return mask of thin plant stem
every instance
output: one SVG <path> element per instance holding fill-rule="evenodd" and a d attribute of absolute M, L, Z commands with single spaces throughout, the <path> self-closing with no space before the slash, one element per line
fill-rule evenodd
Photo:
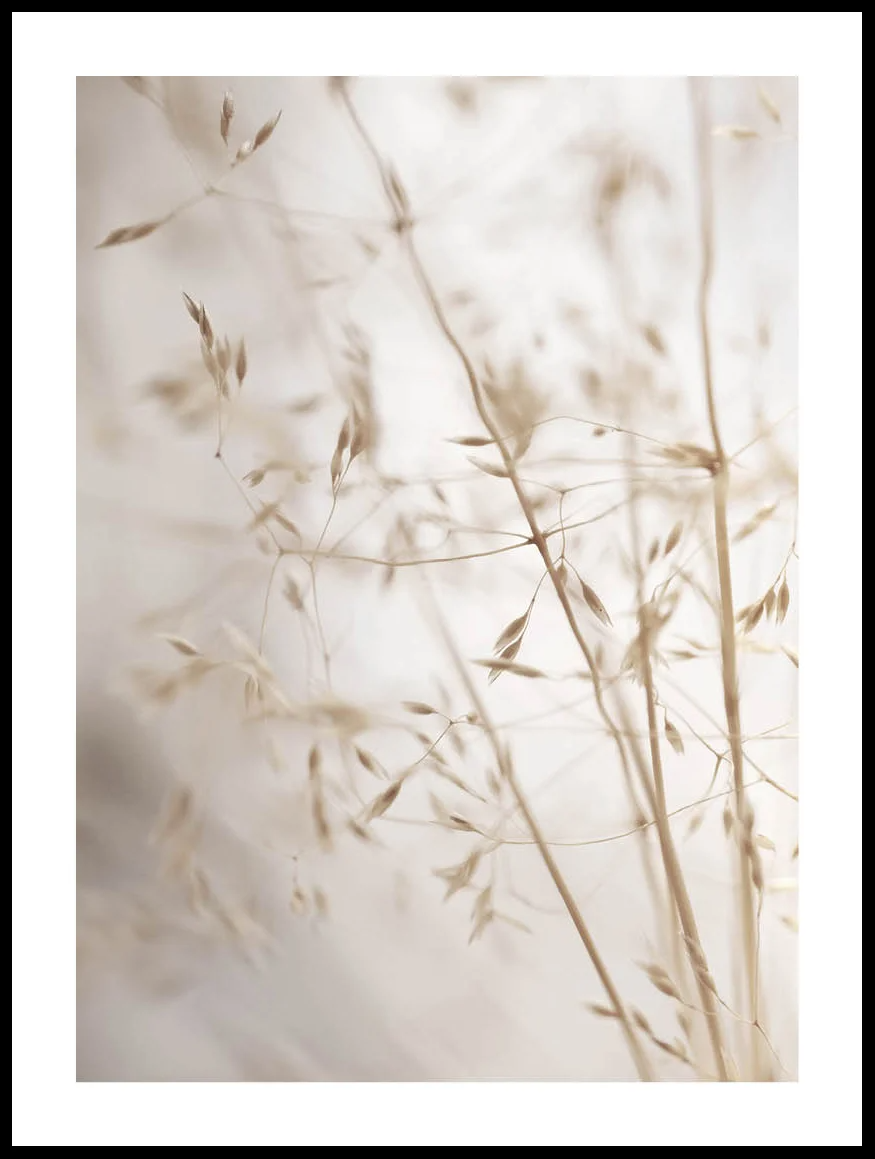
<path fill-rule="evenodd" d="M 658 700 L 654 682 L 652 658 L 653 639 L 651 621 L 653 604 L 646 600 L 640 531 L 638 518 L 636 479 L 630 478 L 630 502 L 628 507 L 636 581 L 636 588 L 640 633 L 640 674 L 645 696 L 648 725 L 650 759 L 655 793 L 654 818 L 667 871 L 671 875 L 681 875 L 680 863 L 669 824 L 657 712 Z M 689 959 L 716 1059 L 724 1050 L 719 1024 L 718 996 L 714 991 L 703 952 L 702 958 L 690 954 Z M 684 889 L 674 893 L 684 937 L 692 940 L 701 952 L 701 941 L 692 905 Z M 677 928 L 672 921 L 672 940 L 676 969 L 682 969 L 682 959 L 677 951 Z M 682 986 L 684 980 L 682 975 L 676 980 Z"/>
<path fill-rule="evenodd" d="M 540 554 L 574 638 L 589 667 L 597 706 L 615 742 L 622 762 L 628 761 L 623 736 L 611 716 L 604 701 L 598 664 L 580 629 L 565 586 L 554 562 L 534 509 L 519 477 L 515 461 L 489 411 L 477 373 L 470 358 L 449 324 L 436 292 L 419 256 L 413 237 L 413 223 L 399 179 L 383 160 L 361 120 L 344 83 L 340 91 L 349 114 L 366 147 L 376 162 L 380 178 L 395 218 L 395 228 L 407 253 L 412 270 L 440 330 L 462 364 L 478 415 L 500 454 L 506 476 L 511 484 L 531 532 L 531 539 Z M 667 821 L 660 815 L 657 826 L 668 883 L 675 900 L 694 972 L 710 979 L 692 908 Z M 723 1082 L 729 1080 L 720 1022 L 716 1015 L 708 1021 L 717 1074 Z M 642 753 L 634 737 L 629 737 L 630 746 L 636 766 L 653 804 L 653 789 Z M 627 731 L 631 731 L 629 722 L 624 722 Z M 713 994 L 707 1000 L 713 1007 Z"/>
<path fill-rule="evenodd" d="M 707 411 L 714 450 L 713 487 L 713 510 L 719 590 L 723 694 L 733 771 L 736 816 L 744 819 L 748 809 L 743 774 L 744 763 L 738 683 L 738 670 L 727 507 L 730 478 L 730 465 L 721 436 L 714 385 L 708 308 L 713 271 L 713 198 L 710 141 L 710 121 L 705 83 L 691 78 L 690 84 L 697 151 L 701 261 L 697 298 L 697 310 Z M 757 910 L 752 877 L 753 866 L 749 851 L 738 842 L 738 859 L 740 915 L 746 982 L 746 1016 L 753 1025 L 759 1022 Z M 754 1079 L 761 1079 L 759 1036 L 753 1033 L 750 1038 L 750 1053 Z"/>
<path fill-rule="evenodd" d="M 428 590 L 433 618 L 449 655 L 477 713 L 480 722 L 493 750 L 499 769 L 530 832 L 532 839 L 587 953 L 619 1022 L 641 1081 L 650 1082 L 654 1080 L 653 1071 L 615 983 L 586 923 L 572 892 L 544 836 L 539 823 L 517 777 L 509 749 L 500 742 L 497 732 L 454 640 L 434 601 L 432 593 Z"/>

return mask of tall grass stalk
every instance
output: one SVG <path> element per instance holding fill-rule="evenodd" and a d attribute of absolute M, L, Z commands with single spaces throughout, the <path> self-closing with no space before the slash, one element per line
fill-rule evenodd
<path fill-rule="evenodd" d="M 385 163 L 362 122 L 345 85 L 341 89 L 344 102 L 357 129 L 377 165 L 387 198 L 417 281 L 444 336 L 462 364 L 479 417 L 501 457 L 506 477 L 510 482 L 571 631 L 590 672 L 598 709 L 622 756 L 625 752 L 622 735 L 609 713 L 604 700 L 599 666 L 582 632 L 564 581 L 556 566 L 532 505 L 521 481 L 513 455 L 489 411 L 475 367 L 450 326 L 433 285 L 423 265 L 414 240 L 410 207 L 398 175 Z M 716 990 L 699 935 L 698 928 L 667 818 L 663 775 L 656 724 L 650 655 L 650 630 L 645 607 L 641 608 L 641 650 L 645 676 L 653 783 L 652 787 L 635 737 L 630 738 L 634 759 L 652 806 L 668 885 L 674 900 L 707 1022 L 715 1070 L 721 1081 L 728 1081 L 726 1054 L 715 997 Z M 522 807 L 534 835 L 537 827 L 526 806 Z M 577 926 L 592 958 L 595 949 Z M 550 853 L 537 837 L 543 856 Z M 564 884 L 560 891 L 567 907 Z M 545 856 L 552 877 L 553 869 Z"/>
<path fill-rule="evenodd" d="M 727 507 L 730 484 L 730 465 L 721 436 L 713 377 L 709 315 L 709 300 L 713 270 L 713 191 L 711 157 L 711 120 L 708 107 L 707 81 L 690 79 L 697 156 L 700 217 L 701 268 L 698 286 L 697 307 L 703 366 L 704 387 L 714 454 L 712 473 L 713 520 L 718 574 L 723 695 L 732 765 L 736 816 L 742 820 L 744 836 L 738 843 L 738 891 L 746 993 L 745 1015 L 751 1024 L 749 1043 L 751 1078 L 764 1078 L 758 1030 L 760 1012 L 758 950 L 759 939 L 756 891 L 762 884 L 756 849 L 751 839 L 753 816 L 745 788 L 736 640 L 736 611 L 733 599 L 730 542 Z"/>

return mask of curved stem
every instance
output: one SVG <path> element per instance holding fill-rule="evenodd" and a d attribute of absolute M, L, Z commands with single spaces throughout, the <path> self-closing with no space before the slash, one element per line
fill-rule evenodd
<path fill-rule="evenodd" d="M 415 245 L 407 200 L 394 173 L 387 167 L 362 123 L 344 84 L 340 93 L 358 132 L 375 161 L 395 218 L 394 227 L 406 252 L 415 278 L 430 307 L 436 323 L 463 366 L 477 414 L 500 454 L 505 474 L 513 489 L 531 533 L 531 540 L 540 554 L 570 629 L 591 673 L 594 696 L 598 710 L 617 748 L 625 775 L 630 776 L 624 731 L 641 783 L 655 814 L 667 879 L 677 908 L 694 973 L 710 978 L 699 938 L 691 903 L 664 810 L 659 810 L 648 768 L 629 720 L 623 720 L 623 732 L 615 723 L 605 703 L 599 666 L 580 628 L 564 583 L 550 553 L 547 539 L 538 522 L 535 510 L 525 490 L 516 467 L 516 463 L 487 406 L 476 369 L 451 327 Z M 708 1019 L 717 1073 L 721 1081 L 729 1081 L 719 1018 Z M 535 839 L 552 877 L 555 866 L 543 837 L 536 835 Z M 520 809 L 526 817 L 527 809 L 520 798 Z M 514 788 L 515 778 L 508 776 L 508 783 Z M 713 1003 L 713 994 L 707 1000 Z"/>

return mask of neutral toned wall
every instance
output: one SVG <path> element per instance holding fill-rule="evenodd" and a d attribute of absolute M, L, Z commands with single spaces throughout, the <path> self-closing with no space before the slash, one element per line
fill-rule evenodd
<path fill-rule="evenodd" d="M 225 455 L 237 479 L 271 455 L 313 470 L 313 484 L 290 484 L 285 507 L 313 543 L 329 509 L 325 467 L 344 414 L 343 327 L 353 321 L 370 341 L 379 440 L 373 458 L 384 474 L 426 480 L 471 471 L 451 437 L 478 431 L 459 368 L 435 328 L 392 233 L 375 168 L 322 79 L 176 78 L 149 84 L 167 114 L 117 78 L 90 78 L 78 84 L 79 1079 L 92 1080 L 634 1079 L 617 1029 L 583 1007 L 602 997 L 580 944 L 530 847 L 502 850 L 502 885 L 526 899 L 507 903 L 533 934 L 500 925 L 469 947 L 469 901 L 445 903 L 433 870 L 464 857 L 467 838 L 423 825 L 379 824 L 380 849 L 345 840 L 330 856 L 291 857 L 311 840 L 302 792 L 309 739 L 301 730 L 274 730 L 285 769 L 272 768 L 260 733 L 242 723 L 240 684 L 222 677 L 158 714 L 146 714 L 132 689 L 131 668 L 173 663 L 160 631 L 188 637 L 205 650 L 227 648 L 223 622 L 257 637 L 271 561 L 254 548 L 241 498 L 215 458 L 214 422 L 183 421 L 149 386 L 199 365 L 196 331 L 182 304 L 182 290 L 205 302 L 217 328 L 248 341 L 250 372 Z M 361 116 L 404 180 L 417 213 L 420 253 L 467 343 L 502 368 L 522 358 L 557 412 L 606 419 L 630 376 L 650 367 L 652 395 L 635 413 L 637 428 L 664 439 L 708 440 L 694 304 L 698 251 L 693 138 L 686 81 L 589 79 L 534 81 L 361 80 L 354 89 Z M 765 503 L 781 501 L 773 519 L 734 552 L 737 605 L 755 600 L 781 567 L 795 534 L 796 269 L 795 85 L 784 79 L 763 81 L 782 113 L 777 127 L 749 78 L 713 82 L 714 124 L 755 126 L 766 140 L 714 139 L 717 265 L 712 310 L 718 402 L 728 448 L 763 438 L 736 469 L 737 526 Z M 384 589 L 370 567 L 321 565 L 320 591 L 337 695 L 398 716 L 400 700 L 432 700 L 448 662 L 423 613 L 417 568 Z M 561 714 L 512 734 L 517 762 L 548 835 L 559 841 L 589 840 L 629 828 L 629 808 L 609 745 L 588 710 Z M 656 935 L 634 839 L 559 851 L 562 865 L 626 996 L 673 1035 L 673 1016 L 634 963 L 653 956 Z M 541 572 L 516 552 L 426 573 L 465 655 L 485 656 L 503 625 L 525 608 Z M 238 941 L 191 914 L 179 883 L 160 874 L 161 850 L 149 841 L 167 794 L 178 783 L 193 785 L 206 811 L 201 861 L 247 929 Z M 795 791 L 795 670 L 780 653 L 742 652 L 744 731 L 781 735 L 749 742 L 749 751 L 774 779 Z M 715 976 L 732 990 L 732 874 L 717 803 L 682 850 Z M 135 245 L 94 249 L 111 229 L 166 214 L 224 171 L 218 108 L 233 87 L 241 133 L 284 111 L 272 140 L 221 186 L 235 197 L 207 198 Z M 773 1039 L 791 1074 L 795 1067 L 795 934 L 780 920 L 795 913 L 792 894 L 765 895 L 761 964 Z M 324 694 L 326 684 L 313 643 L 279 597 L 269 607 L 266 655 L 298 699 Z M 550 428 L 532 456 L 572 458 L 547 470 L 554 483 L 615 478 L 623 445 Z M 631 606 L 616 545 L 629 532 L 623 519 L 597 524 L 575 540 L 576 557 L 610 608 Z M 794 877 L 795 804 L 765 785 L 756 787 L 757 824 L 777 848 L 764 854 L 771 879 Z M 380 556 L 397 503 L 369 515 L 371 498 L 352 473 L 334 523 L 360 551 Z M 483 692 L 500 722 L 548 712 L 574 698 L 571 686 L 501 679 Z M 451 488 L 454 515 L 466 525 L 520 529 L 505 483 L 487 479 Z M 684 696 L 724 719 L 717 661 L 678 670 L 663 695 L 709 736 L 717 731 Z M 611 164 L 642 165 L 661 175 L 626 200 L 607 251 L 597 198 Z M 543 597 L 524 659 L 554 672 L 578 668 L 552 603 Z M 679 808 L 706 790 L 715 762 L 688 739 L 684 760 L 666 752 L 669 804 Z M 289 908 L 296 873 L 329 896 L 329 918 L 295 915 Z M 586 519 L 623 497 L 623 481 L 582 492 L 573 509 Z M 428 817 L 424 785 L 415 784 L 396 808 L 400 818 Z M 404 737 L 386 729 L 380 752 L 395 768 L 411 758 Z M 684 612 L 683 630 L 717 640 L 717 628 L 698 605 Z M 607 398 L 588 397 L 581 387 L 592 367 L 607 368 Z M 656 359 L 635 327 L 658 324 L 669 355 Z M 634 618 L 621 613 L 607 648 L 622 648 L 634 632 Z M 764 643 L 794 641 L 794 606 L 780 635 L 767 628 Z M 287 408 L 316 394 L 322 407 L 305 416 Z M 493 539 L 454 540 L 454 552 L 481 548 Z M 664 514 L 653 504 L 642 513 L 665 534 Z M 455 712 L 471 707 L 446 675 Z M 663 1077 L 683 1081 L 689 1072 L 667 1061 Z M 435 506 L 424 485 L 410 502 Z M 707 509 L 694 526 L 707 541 Z"/>

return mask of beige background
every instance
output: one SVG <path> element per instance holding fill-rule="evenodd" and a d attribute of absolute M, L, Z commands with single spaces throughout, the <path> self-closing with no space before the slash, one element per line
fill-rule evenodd
<path fill-rule="evenodd" d="M 611 1080 L 635 1078 L 617 1029 L 583 1007 L 602 998 L 584 953 L 529 848 L 502 850 L 502 881 L 525 899 L 509 909 L 534 935 L 502 925 L 469 947 L 469 901 L 445 903 L 433 870 L 464 857 L 468 837 L 422 825 L 381 824 L 382 850 L 346 840 L 332 855 L 301 859 L 300 876 L 329 895 L 328 921 L 290 913 L 296 852 L 309 838 L 300 794 L 309 739 L 298 730 L 276 736 L 287 770 L 271 769 L 262 739 L 242 725 L 239 686 L 220 680 L 161 714 L 145 717 L 131 692 L 130 667 L 173 664 L 162 630 L 221 649 L 225 620 L 256 637 L 270 561 L 253 548 L 241 499 L 215 461 L 213 427 L 187 423 L 150 394 L 150 384 L 198 365 L 197 335 L 181 303 L 181 290 L 205 301 L 219 330 L 246 337 L 251 357 L 245 404 L 226 450 L 237 478 L 272 454 L 314 469 L 313 484 L 291 486 L 283 501 L 312 543 L 328 513 L 325 470 L 344 411 L 343 326 L 354 321 L 371 342 L 380 470 L 410 480 L 472 474 L 461 451 L 443 440 L 478 430 L 456 365 L 435 331 L 386 224 L 386 208 L 373 166 L 321 79 L 207 78 L 150 82 L 167 115 L 114 77 L 78 84 L 78 121 L 79 1079 L 89 1080 Z M 420 251 L 465 340 L 501 367 L 522 357 L 559 412 L 602 419 L 611 400 L 587 398 L 580 382 L 597 365 L 613 390 L 635 366 L 652 366 L 654 399 L 635 416 L 639 428 L 664 439 L 707 439 L 693 306 L 697 255 L 693 154 L 686 81 L 577 79 L 523 82 L 366 79 L 354 88 L 361 116 L 402 177 L 417 213 Z M 766 140 L 714 139 L 718 264 L 713 303 L 716 381 L 727 446 L 741 448 L 767 423 L 784 420 L 736 472 L 737 525 L 764 503 L 781 500 L 774 519 L 735 551 L 738 606 L 758 597 L 779 569 L 793 540 L 796 376 L 796 85 L 764 77 L 784 124 L 770 122 L 750 77 L 712 84 L 714 124 L 754 125 Z M 420 612 L 416 568 L 384 591 L 369 567 L 322 567 L 320 589 L 337 693 L 398 716 L 399 700 L 432 700 L 447 662 Z M 609 749 L 590 712 L 572 710 L 513 732 L 515 757 L 547 833 L 558 841 L 588 840 L 628 829 L 630 812 Z M 656 995 L 634 963 L 653 955 L 654 928 L 633 839 L 561 852 L 562 865 L 623 990 L 669 1036 L 676 1032 L 669 1003 Z M 179 884 L 163 879 L 149 837 L 169 788 L 194 784 L 208 812 L 202 859 L 231 905 L 253 905 L 258 922 L 241 945 L 189 913 Z M 466 656 L 486 656 L 499 629 L 525 607 L 540 573 L 516 552 L 427 573 Z M 748 745 L 773 778 L 795 791 L 795 670 L 780 654 L 744 654 L 741 678 L 746 732 L 780 731 Z M 732 992 L 731 876 L 718 803 L 681 849 L 717 983 Z M 209 199 L 133 246 L 94 250 L 110 229 L 163 215 L 199 191 L 193 170 L 214 181 L 225 168 L 217 114 L 225 88 L 234 89 L 240 134 L 284 110 L 273 139 L 222 186 L 235 197 Z M 794 894 L 773 893 L 764 902 L 762 972 L 772 1038 L 789 1072 L 796 1072 L 795 935 L 780 919 L 795 914 Z M 298 697 L 322 694 L 324 679 L 287 606 L 277 599 L 270 608 L 267 655 Z M 759 828 L 777 847 L 765 856 L 769 878 L 795 877 L 796 805 L 763 785 L 754 792 Z M 578 557 L 611 609 L 630 607 L 617 555 L 620 520 L 581 536 Z M 454 515 L 474 527 L 520 528 L 504 483 L 492 480 L 452 485 Z M 611 479 L 610 450 L 565 427 L 536 444 L 533 459 L 572 458 L 566 478 Z M 499 680 L 486 695 L 500 721 L 549 712 L 573 699 L 568 687 Z M 625 201 L 608 259 L 598 228 L 598 194 L 612 166 L 644 164 L 658 175 Z M 715 732 L 683 698 L 690 693 L 720 722 L 722 703 L 717 662 L 677 672 L 678 689 L 663 694 L 704 731 Z M 556 671 L 575 667 L 556 612 L 543 596 L 524 660 Z M 689 741 L 684 759 L 666 753 L 671 805 L 687 804 L 708 787 L 714 759 Z M 379 556 L 394 507 L 390 502 L 352 536 L 360 551 Z M 377 496 L 363 487 L 340 503 L 334 533 L 351 529 Z M 669 356 L 654 361 L 633 325 L 658 324 Z M 584 518 L 611 505 L 608 483 L 574 502 Z M 396 807 L 399 818 L 428 817 L 424 784 Z M 388 729 L 380 753 L 399 768 L 411 751 Z M 318 394 L 323 405 L 311 416 L 289 414 L 287 405 Z M 699 609 L 689 610 L 686 632 L 717 634 Z M 785 626 L 761 638 L 794 646 L 794 607 Z M 615 639 L 629 641 L 633 620 L 619 614 Z M 661 1076 L 680 1082 L 690 1073 L 667 1061 Z M 403 501 L 433 507 L 425 485 Z M 469 708 L 454 688 L 454 711 Z"/>

